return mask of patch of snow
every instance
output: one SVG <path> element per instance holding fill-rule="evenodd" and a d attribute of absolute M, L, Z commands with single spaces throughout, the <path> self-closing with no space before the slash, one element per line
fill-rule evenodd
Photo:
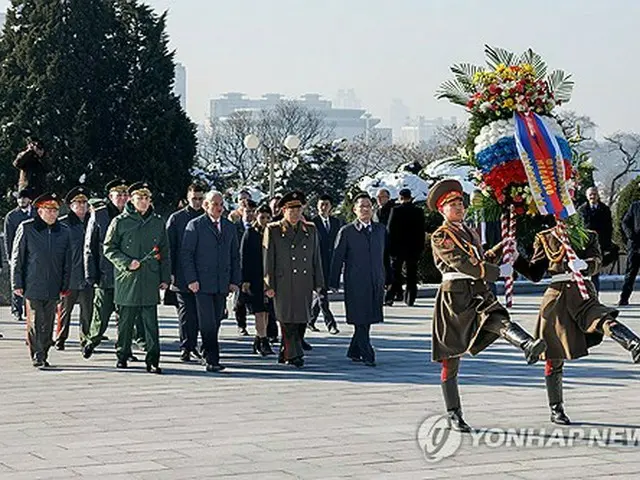
<path fill-rule="evenodd" d="M 425 201 L 428 193 L 428 186 L 427 182 L 418 176 L 407 172 L 390 173 L 386 172 L 379 172 L 373 176 L 366 176 L 359 181 L 358 186 L 361 190 L 374 197 L 380 188 L 386 188 L 390 193 L 391 198 L 397 198 L 401 189 L 406 188 L 410 189 L 413 197 L 415 201 Z"/>
<path fill-rule="evenodd" d="M 472 194 L 476 189 L 475 185 L 469 180 L 469 178 L 472 168 L 468 166 L 455 166 L 447 162 L 447 159 L 442 159 L 433 162 L 426 166 L 423 173 L 432 178 L 438 179 L 445 178 L 452 178 L 461 182 L 461 183 L 466 194 Z"/>

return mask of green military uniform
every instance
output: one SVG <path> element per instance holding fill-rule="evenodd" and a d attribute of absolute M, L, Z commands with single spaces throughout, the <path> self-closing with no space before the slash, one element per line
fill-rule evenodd
<path fill-rule="evenodd" d="M 536 327 L 536 337 L 544 339 L 548 347 L 544 357 L 547 361 L 545 371 L 545 377 L 549 402 L 551 409 L 551 419 L 554 423 L 569 424 L 569 419 L 564 412 L 562 387 L 563 365 L 565 359 L 575 359 L 588 355 L 588 349 L 601 343 L 604 334 L 610 336 L 624 348 L 631 351 L 634 362 L 640 362 L 640 339 L 617 319 L 618 310 L 601 304 L 590 277 L 599 271 L 602 260 L 597 233 L 593 231 L 588 231 L 588 240 L 582 249 L 575 249 L 576 255 L 585 262 L 580 270 L 583 275 L 588 293 L 588 299 L 583 298 L 576 283 L 567 254 L 559 232 L 555 227 L 537 234 L 534 243 L 534 250 L 530 261 L 521 256 L 516 259 L 514 266 L 516 270 L 534 282 L 540 281 L 547 272 L 551 275 L 551 282 L 542 299 Z"/>
<path fill-rule="evenodd" d="M 282 342 L 280 354 L 280 360 L 299 366 L 303 357 L 302 342 L 305 329 L 311 318 L 311 306 L 313 298 L 313 291 L 324 287 L 324 280 L 318 240 L 315 225 L 301 220 L 295 226 L 284 220 L 268 224 L 263 235 L 263 250 L 265 291 L 271 289 L 275 291 L 274 304 L 275 315 L 282 327 Z M 281 208 L 301 208 L 304 202 L 304 195 L 300 192 L 293 192 L 284 196 L 280 202 Z"/>
<path fill-rule="evenodd" d="M 500 337 L 524 351 L 528 364 L 536 362 L 546 346 L 543 341 L 534 339 L 515 322 L 511 322 L 508 311 L 499 303 L 487 284 L 496 280 L 501 276 L 501 268 L 485 260 L 480 240 L 477 234 L 465 224 L 446 221 L 431 237 L 431 245 L 435 264 L 444 277 L 437 294 L 432 325 L 432 360 L 442 362 L 442 389 L 446 408 L 454 428 L 464 431 L 470 431 L 470 427 L 463 421 L 457 382 L 460 359 L 467 352 L 476 355 Z M 462 200 L 462 185 L 456 180 L 444 180 L 437 183 L 430 189 L 427 201 L 430 210 L 442 210 L 447 203 Z"/>
<path fill-rule="evenodd" d="M 126 359 L 130 356 L 133 330 L 136 319 L 141 319 L 145 333 L 147 370 L 158 369 L 160 353 L 157 308 L 160 299 L 159 290 L 161 284 L 170 283 L 170 265 L 168 240 L 164 222 L 160 216 L 154 213 L 152 207 L 143 215 L 136 210 L 130 201 L 125 207 L 124 212 L 111 222 L 104 243 L 104 255 L 115 267 L 114 301 L 119 312 L 118 335 L 116 347 L 119 367 L 126 368 Z M 148 184 L 140 182 L 129 187 L 130 195 L 150 195 Z M 128 268 L 133 260 L 141 261 L 140 267 L 133 271 Z"/>

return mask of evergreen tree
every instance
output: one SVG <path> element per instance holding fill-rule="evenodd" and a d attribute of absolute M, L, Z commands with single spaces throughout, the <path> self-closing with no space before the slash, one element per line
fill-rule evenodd
<path fill-rule="evenodd" d="M 49 189 L 62 193 L 75 186 L 83 176 L 87 186 L 99 195 L 103 194 L 104 184 L 118 174 L 132 181 L 145 179 L 151 182 L 159 195 L 154 200 L 161 209 L 171 206 L 181 197 L 190 179 L 189 171 L 195 155 L 195 127 L 187 118 L 171 89 L 174 75 L 173 53 L 167 49 L 166 15 L 155 15 L 150 8 L 134 0 L 12 0 L 0 45 L 0 182 L 4 190 L 15 188 L 17 173 L 10 162 L 24 146 L 26 137 L 33 135 L 41 138 L 46 148 L 50 172 L 47 181 Z"/>

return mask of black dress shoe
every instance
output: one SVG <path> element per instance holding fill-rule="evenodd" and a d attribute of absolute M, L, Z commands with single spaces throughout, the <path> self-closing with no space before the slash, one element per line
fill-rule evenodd
<path fill-rule="evenodd" d="M 385 306 L 389 306 L 390 307 L 394 305 L 394 300 L 390 299 L 391 300 L 386 300 L 384 304 Z"/>
<path fill-rule="evenodd" d="M 90 343 L 86 345 L 85 346 L 82 353 L 84 358 L 87 359 L 88 359 L 92 356 L 95 346 L 94 348 L 93 344 Z"/>
<path fill-rule="evenodd" d="M 376 367 L 376 362 L 371 360 L 364 360 L 364 365 L 370 367 Z"/>
<path fill-rule="evenodd" d="M 162 374 L 162 370 L 159 366 L 153 365 L 147 365 L 146 367 L 146 371 L 149 373 Z"/>
<path fill-rule="evenodd" d="M 317 332 L 321 331 L 313 324 L 308 324 L 307 327 L 310 331 Z"/>
<path fill-rule="evenodd" d="M 294 366 L 298 368 L 302 368 L 304 365 L 304 359 L 302 358 L 297 358 L 290 360 L 286 361 L 286 364 Z"/>
<path fill-rule="evenodd" d="M 448 411 L 449 421 L 450 428 L 457 431 L 465 433 L 469 433 L 472 431 L 471 427 L 467 424 L 463 418 L 462 412 L 460 408 Z"/>
<path fill-rule="evenodd" d="M 65 343 L 63 342 L 57 342 L 55 345 L 56 350 L 60 351 L 64 351 L 65 349 Z"/>
<path fill-rule="evenodd" d="M 363 359 L 360 357 L 350 356 L 348 355 L 346 356 L 354 362 L 359 362 L 357 363 L 363 362 Z"/>
<path fill-rule="evenodd" d="M 617 304 L 618 307 L 627 306 L 629 306 L 629 301 L 627 300 L 620 300 Z"/>
<path fill-rule="evenodd" d="M 225 370 L 226 367 L 223 366 L 218 364 L 216 365 L 211 364 L 207 364 L 206 367 L 206 371 L 208 372 L 212 372 L 216 373 Z"/>
<path fill-rule="evenodd" d="M 128 365 L 126 361 L 121 361 L 119 360 L 116 365 L 116 368 L 119 369 L 124 369 L 128 368 Z"/>
<path fill-rule="evenodd" d="M 34 360 L 32 363 L 33 366 L 37 368 L 39 368 L 43 367 L 45 362 L 42 360 Z"/>
<path fill-rule="evenodd" d="M 332 335 L 336 335 L 340 333 L 340 332 L 336 325 L 331 325 L 328 330 L 328 332 Z"/>
<path fill-rule="evenodd" d="M 182 350 L 180 357 L 180 361 L 187 363 L 191 361 L 191 353 L 187 350 Z"/>
<path fill-rule="evenodd" d="M 242 327 L 239 327 L 238 330 L 238 334 L 241 336 L 249 336 L 249 334 L 246 328 Z"/>
<path fill-rule="evenodd" d="M 309 343 L 304 340 L 301 341 L 302 345 L 302 349 L 305 351 L 311 351 L 313 348 Z"/>
<path fill-rule="evenodd" d="M 570 419 L 566 414 L 563 407 L 563 403 L 559 403 L 550 406 L 551 410 L 551 414 L 550 418 L 551 422 L 560 425 L 570 425 L 571 423 Z"/>
<path fill-rule="evenodd" d="M 133 362 L 137 362 L 139 361 L 137 357 L 132 354 L 129 354 L 127 361 Z"/>

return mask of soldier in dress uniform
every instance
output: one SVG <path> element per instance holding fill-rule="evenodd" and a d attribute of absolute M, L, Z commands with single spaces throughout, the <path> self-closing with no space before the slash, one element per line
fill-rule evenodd
<path fill-rule="evenodd" d="M 36 217 L 21 224 L 18 228 L 14 242 L 11 260 L 11 271 L 12 289 L 15 294 L 24 297 L 27 309 L 28 344 L 33 366 L 39 368 L 48 367 L 48 352 L 53 343 L 52 338 L 57 304 L 60 298 L 68 294 L 71 271 L 71 255 L 70 236 L 67 227 L 58 221 L 60 202 L 56 194 L 45 194 L 35 199 L 34 204 L 37 211 Z"/>
<path fill-rule="evenodd" d="M 304 365 L 303 338 L 306 327 L 311 318 L 311 307 L 314 291 L 319 293 L 324 287 L 324 279 L 318 238 L 315 225 L 302 219 L 302 209 L 306 199 L 302 192 L 294 191 L 283 196 L 278 205 L 284 215 L 282 220 L 268 224 L 263 235 L 263 249 L 265 292 L 269 298 L 273 298 L 276 317 L 281 324 L 282 338 L 279 362 L 301 367 Z"/>
<path fill-rule="evenodd" d="M 68 338 L 72 311 L 77 302 L 80 306 L 80 326 L 79 330 L 81 347 L 83 347 L 88 335 L 91 322 L 93 302 L 93 288 L 86 280 L 84 269 L 84 239 L 89 218 L 88 211 L 88 192 L 84 187 L 80 186 L 70 190 L 65 198 L 65 202 L 69 205 L 70 210 L 68 214 L 60 219 L 60 222 L 67 226 L 70 234 L 72 257 L 72 268 L 69 288 L 70 292 L 62 301 L 58 307 L 58 318 L 56 336 L 56 350 L 65 350 L 65 343 Z"/>
<path fill-rule="evenodd" d="M 114 301 L 118 310 L 118 336 L 116 346 L 117 368 L 127 368 L 127 361 L 131 353 L 131 344 L 136 321 L 140 321 L 144 328 L 146 351 L 145 363 L 148 372 L 161 373 L 159 365 L 160 353 L 159 332 L 157 306 L 160 302 L 159 289 L 167 289 L 170 282 L 171 270 L 169 252 L 169 243 L 164 221 L 154 210 L 151 201 L 152 192 L 149 184 L 145 182 L 138 182 L 131 185 L 128 190 L 131 199 L 126 205 L 124 211 L 111 222 L 104 240 L 104 255 L 114 266 Z"/>
<path fill-rule="evenodd" d="M 462 186 L 457 180 L 447 179 L 437 183 L 430 189 L 426 204 L 433 211 L 440 211 L 446 221 L 433 234 L 431 239 L 434 261 L 443 277 L 436 299 L 434 316 L 432 324 L 432 359 L 442 363 L 441 381 L 444 399 L 452 428 L 466 432 L 471 431 L 462 415 L 457 379 L 460 360 L 465 353 L 477 354 L 501 337 L 524 352 L 528 364 L 536 363 L 546 347 L 544 341 L 532 337 L 516 323 L 510 321 L 509 313 L 498 301 L 486 283 L 512 275 L 513 270 L 510 264 L 499 266 L 485 260 L 479 236 L 463 222 L 465 211 Z"/>
<path fill-rule="evenodd" d="M 118 178 L 107 183 L 106 188 L 108 199 L 91 213 L 85 236 L 84 255 L 86 281 L 94 287 L 93 313 L 88 337 L 83 348 L 83 357 L 89 359 L 97 346 L 105 339 L 104 335 L 108 327 L 109 319 L 116 309 L 114 301 L 114 267 L 104 256 L 103 245 L 107 230 L 112 220 L 122 212 L 129 198 L 128 187 L 128 181 Z M 144 347 L 144 336 L 142 327 L 140 323 L 136 327 L 136 342 L 140 347 Z M 128 361 L 137 361 L 136 357 L 131 355 Z"/>
<path fill-rule="evenodd" d="M 551 421 L 556 424 L 567 425 L 570 421 L 563 408 L 563 398 L 562 381 L 564 360 L 575 359 L 588 355 L 588 349 L 602 342 L 603 335 L 609 336 L 625 349 L 631 352 L 633 363 L 640 363 L 640 339 L 628 328 L 618 320 L 618 311 L 599 302 L 597 292 L 590 277 L 599 270 L 602 259 L 597 232 L 588 230 L 588 239 L 582 248 L 575 248 L 577 260 L 569 260 L 557 229 L 554 226 L 537 234 L 534 243 L 534 250 L 530 261 L 519 254 L 513 266 L 516 270 L 535 282 L 539 282 L 547 271 L 551 276 L 551 282 L 543 297 L 536 327 L 536 336 L 543 339 L 549 347 L 543 356 L 546 360 L 545 371 L 545 379 L 548 398 L 551 411 Z M 585 300 L 580 293 L 574 276 L 574 272 L 581 272 L 584 276 L 589 298 Z M 556 223 L 550 215 L 549 223 Z"/>

